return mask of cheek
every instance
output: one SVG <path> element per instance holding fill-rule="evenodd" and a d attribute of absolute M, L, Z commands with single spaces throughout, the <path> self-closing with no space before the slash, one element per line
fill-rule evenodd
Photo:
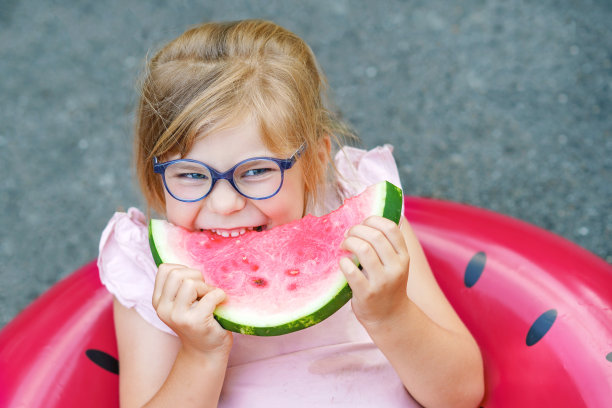
<path fill-rule="evenodd" d="M 284 183 L 281 192 L 277 195 L 278 199 L 271 202 L 268 215 L 276 221 L 275 224 L 287 223 L 302 218 L 304 211 L 304 198 L 305 192 L 303 178 L 294 177 L 292 178 L 287 178 Z"/>
<path fill-rule="evenodd" d="M 270 223 L 269 227 L 273 227 L 285 224 L 301 218 L 303 213 L 301 204 L 298 205 L 297 200 L 274 200 L 259 206 L 259 210 L 269 219 Z"/>
<path fill-rule="evenodd" d="M 183 227 L 188 229 L 192 229 L 197 212 L 195 209 L 197 207 L 189 203 L 184 203 L 177 200 L 170 196 L 166 192 L 166 217 L 169 222 L 175 225 Z"/>

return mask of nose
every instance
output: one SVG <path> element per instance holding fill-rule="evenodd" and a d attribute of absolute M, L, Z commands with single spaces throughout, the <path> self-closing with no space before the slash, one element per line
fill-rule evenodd
<path fill-rule="evenodd" d="M 227 215 L 240 210 L 246 205 L 246 198 L 237 192 L 227 180 L 218 180 L 215 184 L 212 190 L 206 198 L 205 197 L 207 207 L 211 211 L 221 215 Z"/>

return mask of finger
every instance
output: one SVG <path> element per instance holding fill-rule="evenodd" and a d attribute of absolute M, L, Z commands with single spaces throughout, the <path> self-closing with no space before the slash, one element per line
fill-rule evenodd
<path fill-rule="evenodd" d="M 161 264 L 158 268 L 155 279 L 154 286 L 153 296 L 152 300 L 153 306 L 157 308 L 158 304 L 159 305 L 164 286 L 170 271 L 173 267 L 178 267 L 178 265 L 165 264 Z"/>
<path fill-rule="evenodd" d="M 339 262 L 339 266 L 353 292 L 356 297 L 360 297 L 361 293 L 367 290 L 368 284 L 369 284 L 367 279 L 363 273 L 351 259 L 347 257 L 342 257 Z"/>
<path fill-rule="evenodd" d="M 179 288 L 174 302 L 176 310 L 180 312 L 186 312 L 202 297 L 210 290 L 204 282 L 200 280 L 184 279 Z"/>
<path fill-rule="evenodd" d="M 173 302 L 175 299 L 183 281 L 190 279 L 202 281 L 201 275 L 198 271 L 178 265 L 172 265 L 168 273 L 161 291 L 160 302 L 167 301 Z"/>
<path fill-rule="evenodd" d="M 398 224 L 386 218 L 378 216 L 370 216 L 362 223 L 365 225 L 376 229 L 382 232 L 386 237 L 397 253 L 400 253 L 407 250 L 407 245 L 403 234 Z"/>
<path fill-rule="evenodd" d="M 226 295 L 224 291 L 218 288 L 214 288 L 203 296 L 194 308 L 193 311 L 204 316 L 211 315 L 219 304 L 223 302 L 226 298 Z"/>
<path fill-rule="evenodd" d="M 154 285 L 154 289 L 153 293 L 152 302 L 155 308 L 159 304 L 163 291 L 165 285 L 168 277 L 173 270 L 180 269 L 186 269 L 184 265 L 172 264 L 166 263 L 168 264 L 161 264 L 158 269 L 155 280 Z"/>
<path fill-rule="evenodd" d="M 349 238 L 351 236 L 359 238 L 369 243 L 372 247 L 383 265 L 388 266 L 386 265 L 397 263 L 397 252 L 383 231 L 371 226 L 359 224 L 351 228 L 348 233 Z"/>
<path fill-rule="evenodd" d="M 370 243 L 358 237 L 352 236 L 349 235 L 342 243 L 342 247 L 356 256 L 367 275 L 367 278 L 370 283 L 374 284 L 381 280 L 380 274 L 382 273 L 383 265 L 376 252 Z"/>
<path fill-rule="evenodd" d="M 159 303 L 163 287 L 170 269 L 168 264 L 161 264 L 158 268 L 156 275 L 154 284 L 154 288 L 152 300 L 153 306 L 156 307 Z"/>
<path fill-rule="evenodd" d="M 180 273 L 184 280 L 185 279 L 191 279 L 200 281 L 204 281 L 203 275 L 202 274 L 199 270 L 183 266 L 178 269 L 180 269 Z"/>
<path fill-rule="evenodd" d="M 408 267 L 410 260 L 410 254 L 405 236 L 399 225 L 392 221 L 382 217 L 376 216 L 372 216 L 367 218 L 364 222 L 365 225 L 371 226 L 383 232 L 394 249 L 396 253 L 396 257 L 392 259 L 387 264 L 387 258 L 383 259 L 384 266 L 391 271 L 402 273 L 409 268 Z"/>

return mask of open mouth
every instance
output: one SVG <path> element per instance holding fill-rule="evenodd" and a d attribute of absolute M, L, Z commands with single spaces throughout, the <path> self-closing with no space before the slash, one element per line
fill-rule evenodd
<path fill-rule="evenodd" d="M 254 231 L 259 232 L 263 231 L 267 228 L 266 225 L 262 225 L 254 227 L 248 227 L 232 229 L 210 229 L 211 232 L 223 237 L 237 237 L 242 235 L 249 231 Z"/>

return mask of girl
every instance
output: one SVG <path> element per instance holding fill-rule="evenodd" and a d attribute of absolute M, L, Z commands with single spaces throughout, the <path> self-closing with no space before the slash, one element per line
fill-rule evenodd
<path fill-rule="evenodd" d="M 114 310 L 120 362 L 120 398 L 122 406 L 233 407 L 319 406 L 384 407 L 415 405 L 456 407 L 477 405 L 483 394 L 482 360 L 477 345 L 439 289 L 418 242 L 405 218 L 397 225 L 381 217 L 371 217 L 347 231 L 343 247 L 357 256 L 364 269 L 360 272 L 348 258 L 338 264 L 354 292 L 352 301 L 324 322 L 301 331 L 269 339 L 228 333 L 214 320 L 212 312 L 225 298 L 223 291 L 205 283 L 200 272 L 180 265 L 163 264 L 157 269 L 149 252 L 145 215 L 134 209 L 114 215 L 101 238 L 99 264 L 101 279 L 115 297 Z M 310 49 L 300 38 L 271 22 L 249 21 L 204 24 L 189 30 L 163 48 L 148 64 L 137 119 L 135 155 L 140 184 L 150 207 L 166 216 L 168 221 L 191 230 L 210 230 L 225 236 L 238 236 L 247 230 L 272 228 L 312 213 L 319 215 L 330 211 L 368 185 L 385 178 L 399 185 L 399 180 L 389 145 L 369 152 L 351 148 L 341 149 L 334 164 L 330 163 L 332 141 L 347 133 L 322 102 L 324 79 Z M 255 156 L 287 160 L 288 169 L 272 168 L 271 160 L 264 168 L 280 177 L 245 187 L 239 180 L 253 170 L 238 164 Z M 232 169 L 234 185 L 223 179 L 196 191 L 184 188 L 186 179 L 210 176 L 210 168 L 225 172 Z"/>

